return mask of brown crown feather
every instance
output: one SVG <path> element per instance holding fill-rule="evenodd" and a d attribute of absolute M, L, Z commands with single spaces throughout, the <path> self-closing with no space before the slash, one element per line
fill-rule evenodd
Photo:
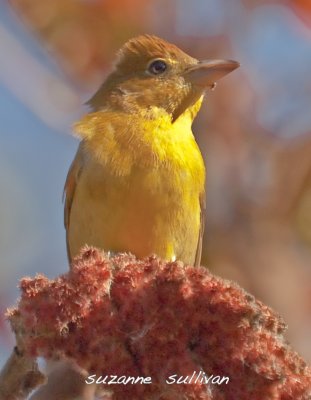
<path fill-rule="evenodd" d="M 196 59 L 190 56 L 173 44 L 169 43 L 157 36 L 145 34 L 131 39 L 122 46 L 117 55 L 117 60 L 116 64 L 117 68 L 122 70 L 124 68 L 128 69 L 131 66 L 139 64 L 143 61 L 150 60 L 156 58 L 160 58 L 172 60 L 175 60 L 184 64 L 190 64 L 197 63 Z"/>

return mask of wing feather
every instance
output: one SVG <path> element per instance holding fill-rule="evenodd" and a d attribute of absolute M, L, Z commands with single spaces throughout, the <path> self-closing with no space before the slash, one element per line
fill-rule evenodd
<path fill-rule="evenodd" d="M 75 192 L 83 166 L 83 158 L 82 147 L 81 142 L 80 144 L 75 157 L 69 169 L 65 183 L 64 188 L 63 197 L 64 203 L 64 224 L 66 231 L 66 238 L 67 254 L 69 262 L 71 262 L 71 257 L 69 245 L 69 237 L 70 216 L 72 204 L 74 198 Z"/>
<path fill-rule="evenodd" d="M 200 196 L 200 227 L 198 241 L 195 259 L 195 265 L 196 267 L 200 266 L 201 262 L 202 251 L 203 237 L 205 225 L 206 200 L 205 193 L 205 192 L 203 192 Z"/>

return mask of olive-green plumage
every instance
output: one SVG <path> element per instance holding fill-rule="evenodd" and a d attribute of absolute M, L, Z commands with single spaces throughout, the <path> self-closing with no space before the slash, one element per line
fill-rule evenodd
<path fill-rule="evenodd" d="M 82 139 L 76 156 L 69 171 L 66 183 L 65 224 L 67 232 L 67 243 L 69 259 L 76 254 L 84 244 L 93 245 L 108 251 L 119 252 L 130 251 L 140 258 L 154 253 L 166 260 L 181 260 L 188 264 L 200 264 L 204 219 L 205 187 L 205 169 L 201 154 L 192 133 L 191 125 L 201 105 L 204 91 L 213 85 L 215 80 L 236 68 L 238 64 L 232 61 L 213 61 L 201 63 L 184 53 L 175 46 L 153 36 L 146 35 L 129 41 L 120 51 L 115 69 L 89 103 L 94 110 L 75 125 L 75 130 Z"/>

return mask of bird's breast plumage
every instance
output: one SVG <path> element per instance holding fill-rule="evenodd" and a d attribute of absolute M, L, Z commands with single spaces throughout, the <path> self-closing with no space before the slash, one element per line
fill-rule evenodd
<path fill-rule="evenodd" d="M 89 115 L 76 127 L 83 139 L 81 149 L 84 160 L 71 209 L 71 220 L 68 235 L 72 254 L 76 254 L 84 243 L 113 251 L 131 251 L 139 257 L 154 253 L 166 259 L 177 258 L 189 263 L 194 263 L 200 227 L 200 195 L 204 192 L 205 170 L 201 154 L 191 131 L 192 116 L 188 114 L 179 118 L 173 125 L 168 116 L 160 110 L 153 110 L 153 113 L 140 116 L 122 116 L 107 112 L 99 112 Z"/>

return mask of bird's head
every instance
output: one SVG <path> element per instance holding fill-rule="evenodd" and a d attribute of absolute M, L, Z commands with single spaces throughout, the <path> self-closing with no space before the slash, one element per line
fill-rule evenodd
<path fill-rule="evenodd" d="M 95 111 L 105 108 L 110 107 L 129 112 L 137 112 L 154 107 L 163 109 L 171 116 L 173 122 L 187 109 L 194 105 L 202 96 L 206 90 L 213 87 L 218 80 L 239 67 L 239 63 L 229 60 L 214 60 L 200 61 L 188 55 L 174 45 L 154 36 L 144 35 L 130 40 L 120 49 L 114 71 L 110 75 L 88 103 Z"/>

